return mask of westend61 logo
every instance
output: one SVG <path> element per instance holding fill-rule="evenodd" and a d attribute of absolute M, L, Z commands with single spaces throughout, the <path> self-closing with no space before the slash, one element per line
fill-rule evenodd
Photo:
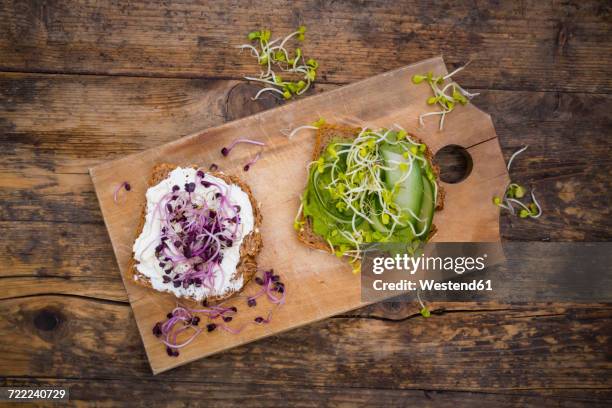
<path fill-rule="evenodd" d="M 414 291 L 432 291 L 455 292 L 492 291 L 494 286 L 487 273 L 490 267 L 500 263 L 503 258 L 503 253 L 500 243 L 428 243 L 423 245 L 413 246 L 400 243 L 388 243 L 370 246 L 365 251 L 361 266 L 362 300 L 367 301 L 378 301 L 387 297 Z"/>
<path fill-rule="evenodd" d="M 525 242 L 431 242 L 420 245 L 401 243 L 380 243 L 364 246 L 361 264 L 361 298 L 363 302 L 378 302 L 390 299 L 411 301 L 418 300 L 449 302 L 499 301 L 508 303 L 542 301 L 587 302 L 612 302 L 612 272 L 609 261 L 612 250 L 612 242 L 579 243 Z"/>
<path fill-rule="evenodd" d="M 396 254 L 395 257 L 381 256 L 372 258 L 372 273 L 379 275 L 390 270 L 399 270 L 407 272 L 413 275 L 418 271 L 437 271 L 454 272 L 460 275 L 467 271 L 481 271 L 486 267 L 485 262 L 487 254 L 477 257 L 452 257 L 430 256 L 423 255 L 417 256 L 411 256 L 407 254 Z"/>

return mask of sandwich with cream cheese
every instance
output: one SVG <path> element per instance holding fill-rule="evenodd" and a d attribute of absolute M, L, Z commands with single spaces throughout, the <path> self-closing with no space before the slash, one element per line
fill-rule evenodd
<path fill-rule="evenodd" d="M 262 220 L 258 205 L 248 185 L 236 177 L 193 167 L 179 167 L 168 164 L 161 164 L 154 167 L 146 195 L 147 200 L 133 248 L 133 259 L 129 269 L 134 282 L 161 292 L 167 292 L 179 298 L 197 301 L 217 302 L 228 298 L 242 290 L 255 274 L 257 269 L 256 257 L 263 246 L 259 230 Z"/>

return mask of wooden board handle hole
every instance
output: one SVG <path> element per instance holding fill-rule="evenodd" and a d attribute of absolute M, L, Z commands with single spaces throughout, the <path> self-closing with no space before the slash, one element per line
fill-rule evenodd
<path fill-rule="evenodd" d="M 440 168 L 440 177 L 443 182 L 451 184 L 459 183 L 465 180 L 471 173 L 473 166 L 473 161 L 469 152 L 461 146 L 457 145 L 448 145 L 441 148 L 434 156 L 434 161 Z"/>

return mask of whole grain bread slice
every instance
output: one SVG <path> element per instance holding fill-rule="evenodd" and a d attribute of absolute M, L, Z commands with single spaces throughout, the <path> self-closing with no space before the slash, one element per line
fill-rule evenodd
<path fill-rule="evenodd" d="M 330 142 L 340 140 L 338 139 L 350 140 L 356 138 L 362 130 L 361 128 L 332 124 L 324 124 L 318 127 L 311 160 L 316 161 L 325 150 Z M 325 239 L 316 234 L 312 228 L 311 220 L 308 216 L 305 220 L 302 213 L 300 220 L 303 224 L 298 233 L 298 239 L 303 243 L 312 248 L 332 252 L 332 249 Z M 433 163 L 433 156 L 431 151 L 428 146 L 425 152 L 425 156 L 432 166 L 438 185 L 437 202 L 435 210 L 439 211 L 443 209 L 444 196 L 444 192 L 439 183 L 439 167 Z M 436 226 L 432 223 L 429 235 L 428 240 L 436 233 Z M 410 134 L 410 138 L 416 142 L 423 143 L 420 139 Z"/>
<path fill-rule="evenodd" d="M 218 172 L 206 171 L 206 173 L 223 180 L 229 185 L 233 184 L 237 186 L 248 195 L 253 210 L 254 220 L 254 228 L 248 235 L 243 238 L 240 249 L 240 259 L 237 265 L 236 273 L 232 279 L 236 279 L 242 276 L 243 280 L 243 285 L 239 290 L 228 293 L 222 296 L 217 296 L 207 297 L 206 301 L 210 303 L 215 303 L 230 298 L 243 290 L 244 288 L 257 272 L 257 263 L 256 258 L 260 251 L 263 245 L 260 229 L 262 222 L 262 216 L 257 202 L 249 186 L 238 177 Z M 168 177 L 169 173 L 178 166 L 170 164 L 165 163 L 154 166 L 148 184 L 150 188 Z M 128 268 L 128 275 L 132 281 L 138 284 L 154 290 L 148 278 L 139 272 L 136 266 L 138 263 L 133 256 Z M 142 211 L 140 221 L 138 225 L 136 236 L 139 236 L 144 227 L 147 210 L 145 202 Z M 194 298 L 182 297 L 187 300 L 196 301 Z M 197 170 L 199 166 L 190 166 Z"/>

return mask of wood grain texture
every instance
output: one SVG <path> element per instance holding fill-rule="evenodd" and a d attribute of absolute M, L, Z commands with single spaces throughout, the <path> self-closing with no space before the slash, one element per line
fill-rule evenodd
<path fill-rule="evenodd" d="M 449 391 L 440 391 L 428 389 L 375 389 L 369 388 L 320 386 L 307 388 L 300 386 L 259 384 L 249 383 L 230 384 L 205 382 L 195 386 L 191 383 L 171 382 L 155 382 L 139 379 L 135 379 L 129 382 L 111 379 L 95 380 L 86 379 L 80 380 L 71 379 L 63 380 L 7 378 L 4 383 L 11 386 L 34 386 L 47 385 L 67 387 L 70 389 L 70 401 L 79 406 L 107 406 L 128 405 L 134 407 L 165 407 L 169 405 L 189 405 L 195 403 L 204 405 L 223 406 L 236 406 L 240 405 L 272 407 L 285 406 L 297 407 L 346 406 L 412 406 L 452 408 L 459 406 L 534 407 L 557 407 L 561 405 L 565 407 L 607 407 L 610 393 L 604 390 L 590 390 L 588 395 L 575 390 L 549 391 L 534 392 L 527 390 L 495 392 Z M 158 396 L 152 400 L 151 395 Z"/>
<path fill-rule="evenodd" d="M 131 100 L 137 106 L 145 106 L 158 87 L 166 88 L 159 100 L 159 110 L 181 110 L 180 99 L 188 106 L 192 101 L 174 96 L 181 93 L 192 94 L 195 100 L 209 98 L 206 92 L 193 91 L 194 80 L 186 80 L 57 75 L 2 74 L 0 95 L 20 95 L 17 90 L 36 86 L 36 91 L 30 98 L 12 99 L 10 103 L 0 103 L 0 136 L 4 150 L 0 158 L 2 165 L 0 212 L 3 220 L 2 229 L 11 233 L 0 235 L 0 249 L 10 255 L 10 267 L 0 269 L 11 280 L 3 293 L 8 297 L 29 296 L 20 300 L 26 305 L 32 301 L 39 310 L 61 296 L 40 297 L 31 295 L 56 292 L 76 296 L 88 296 L 94 293 L 102 299 L 127 301 L 86 169 L 88 165 L 133 152 L 127 142 L 133 137 L 142 141 L 142 148 L 149 147 L 147 134 L 158 135 L 160 143 L 171 141 L 186 124 L 193 127 L 218 125 L 226 119 L 221 107 L 229 104 L 234 119 L 244 105 L 233 100 L 245 100 L 253 89 L 245 85 L 236 86 L 230 81 L 221 86 L 231 98 L 211 105 L 213 115 L 202 116 L 193 111 L 171 127 L 139 129 L 138 123 L 148 121 L 156 112 L 141 108 L 136 115 L 126 115 L 112 106 L 115 100 Z M 501 228 L 504 239 L 610 240 L 609 192 L 605 187 L 609 181 L 601 170 L 609 166 L 610 141 L 607 137 L 611 123 L 605 107 L 610 96 L 604 95 L 479 90 L 483 93 L 474 103 L 491 112 L 507 159 L 516 148 L 529 142 L 528 165 L 522 159 L 515 161 L 513 175 L 538 184 L 538 190 L 550 211 L 538 222 L 522 222 L 501 214 Z M 414 319 L 401 320 L 415 313 L 414 307 L 381 305 L 353 313 L 360 319 L 394 319 L 398 325 L 413 325 Z M 30 375 L 66 377 L 79 376 L 81 360 L 69 356 L 57 359 L 57 365 L 71 364 L 67 371 L 32 371 Z M 31 354 L 32 343 L 20 343 L 2 359 L 11 365 Z M 526 321 L 525 331 L 539 331 L 542 335 L 575 330 L 571 324 L 555 331 L 533 318 Z M 97 154 L 98 139 L 107 132 L 100 122 L 114 124 L 107 137 L 115 137 L 113 152 L 103 149 Z M 86 300 L 94 306 L 86 309 L 90 319 L 104 319 L 107 313 L 95 299 Z M 66 128 L 61 125 L 70 114 L 76 117 L 84 127 L 95 130 L 86 136 L 79 128 Z M 560 377 L 548 379 L 555 399 L 569 405 L 576 398 L 562 396 L 556 385 Z M 446 364 L 450 356 L 447 348 L 420 364 Z M 137 378 L 147 371 L 143 353 L 138 366 L 126 372 Z M 533 306 L 534 314 L 570 314 L 565 308 L 554 310 Z M 266 340 L 246 347 L 256 357 L 268 348 Z M 66 100 L 53 111 L 56 121 L 45 111 L 46 101 Z M 578 398 L 608 399 L 607 394 L 586 393 L 577 388 Z M 131 314 L 126 312 L 117 323 L 127 329 L 134 327 Z M 484 305 L 460 305 L 467 316 L 474 310 L 496 307 Z M 49 285 L 47 275 L 61 275 L 65 284 Z M 436 378 L 429 377 L 425 389 L 443 389 Z M 543 390 L 530 390 L 535 402 L 545 401 Z M 335 384 L 335 375 L 322 373 L 320 379 L 327 384 Z M 322 358 L 335 358 L 336 350 L 318 350 Z M 21 319 L 10 326 L 17 328 L 34 324 L 31 320 Z M 502 311 L 495 314 L 501 324 L 512 325 Z M 310 331 L 299 330 L 298 343 L 312 335 Z M 251 112 L 269 107 L 256 103 L 247 105 Z M 97 378 L 109 375 L 108 370 L 98 374 L 91 368 L 88 374 Z M 73 304 L 60 303 L 56 311 L 76 308 Z M 30 363 L 14 375 L 28 375 Z M 586 378 L 603 375 L 590 371 L 580 374 Z M 472 371 L 472 383 L 479 381 L 479 373 Z M 138 338 L 132 338 L 133 350 L 138 351 Z M 482 350 L 491 350 L 492 343 L 481 344 Z M 522 350 L 524 346 L 516 344 L 507 350 Z M 52 339 L 40 352 L 55 346 Z M 256 374 L 245 373 L 244 379 L 254 379 Z M 130 385 L 135 380 L 125 378 L 120 381 Z M 201 363 L 194 363 L 194 372 L 198 372 Z M 520 368 L 517 364 L 513 375 L 519 375 Z M 81 238 L 83 233 L 89 238 L 86 244 Z M 112 375 L 118 375 L 123 368 L 117 368 Z M 227 365 L 233 368 L 237 363 L 232 360 Z M 586 355 L 597 348 L 587 348 Z M 449 327 L 438 320 L 436 325 Z M 83 320 L 76 318 L 78 328 Z M 348 359 L 353 352 L 345 350 Z M 488 376 L 497 376 L 495 369 Z M 472 398 L 484 398 L 480 393 Z"/>
<path fill-rule="evenodd" d="M 180 135 L 186 134 L 277 105 L 275 99 L 246 103 L 255 87 L 223 80 L 215 85 L 202 80 L 19 74 L 0 74 L 0 139 L 4 148 L 0 161 L 0 220 L 76 222 L 103 224 L 87 168 L 108 158 L 119 157 L 174 140 Z M 502 235 L 505 239 L 562 240 L 608 240 L 612 238 L 612 221 L 608 204 L 612 198 L 606 171 L 610 164 L 611 140 L 608 136 L 612 123 L 606 107 L 612 102 L 611 95 L 601 94 L 477 90 L 482 93 L 473 103 L 491 113 L 506 160 L 521 146 L 528 144 L 530 149 L 513 164 L 512 177 L 521 182 L 537 187 L 538 196 L 548 210 L 539 222 L 517 220 L 502 213 Z M 148 126 L 161 123 L 156 114 L 181 119 L 168 120 L 164 126 Z M 203 106 L 208 102 L 209 110 L 189 109 L 192 105 Z M 67 120 L 77 121 L 81 126 L 65 127 Z M 336 86 L 317 87 L 317 91 L 329 90 Z M 135 106 L 132 114 L 126 113 L 130 106 Z M 54 107 L 51 114 L 47 108 L 52 102 Z"/>
<path fill-rule="evenodd" d="M 257 69 L 246 53 L 241 54 L 233 47 L 244 43 L 247 32 L 268 26 L 277 34 L 287 34 L 303 23 L 309 28 L 305 52 L 321 61 L 322 80 L 338 83 L 352 82 L 442 53 L 453 64 L 474 60 L 473 67 L 458 79 L 464 84 L 473 87 L 502 89 L 557 90 L 585 92 L 609 92 L 612 88 L 612 46 L 608 40 L 611 26 L 609 2 L 603 1 L 502 2 L 494 1 L 463 2 L 381 1 L 341 1 L 309 0 L 293 2 L 274 0 L 255 7 L 238 0 L 197 1 L 176 3 L 159 0 L 104 4 L 92 1 L 67 1 L 45 2 L 31 0 L 23 2 L 4 2 L 0 10 L 0 68 L 4 70 L 150 76 L 238 78 Z"/>
<path fill-rule="evenodd" d="M 43 75 L 0 72 L 0 253 L 9 254 L 9 267 L 0 267 L 2 327 L 10 335 L 0 348 L 1 384 L 68 383 L 78 405 L 187 405 L 196 399 L 216 405 L 277 405 L 285 403 L 309 405 L 391 405 L 608 406 L 611 400 L 609 378 L 610 315 L 603 306 L 565 305 L 498 306 L 465 304 L 427 321 L 415 316 L 414 306 L 399 304 L 376 305 L 302 329 L 255 343 L 150 379 L 146 362 L 87 172 L 92 165 L 174 140 L 180 136 L 277 105 L 274 99 L 261 104 L 248 101 L 249 86 L 232 81 L 208 81 L 199 78 L 237 79 L 254 68 L 251 60 L 227 47 L 261 22 L 280 34 L 303 22 L 309 29 L 305 50 L 322 61 L 322 82 L 346 83 L 442 52 L 452 67 L 473 59 L 469 69 L 457 75 L 460 82 L 482 93 L 473 103 L 492 115 L 506 159 L 521 145 L 530 144 L 529 150 L 514 165 L 512 176 L 534 186 L 548 211 L 537 223 L 501 215 L 500 226 L 504 240 L 611 240 L 609 175 L 612 124 L 610 116 L 610 5 L 605 1 L 499 2 L 494 1 L 454 2 L 301 1 L 284 8 L 274 1 L 266 12 L 233 2 L 222 10 L 220 3 L 150 1 L 105 5 L 98 2 L 32 1 L 3 3 L 0 7 L 0 71 L 57 72 Z M 345 341 L 358 325 L 371 323 L 375 326 L 359 343 Z M 376 353 L 381 338 L 392 351 L 392 358 Z M 497 324 L 479 332 L 484 315 Z M 502 333 L 501 328 L 520 331 L 512 338 Z M 118 333 L 124 344 L 114 343 L 109 332 Z M 101 331 L 98 322 L 114 319 Z M 317 92 L 335 85 L 317 84 Z M 74 342 L 61 340 L 82 333 Z M 175 382 L 185 373 L 188 382 Z"/>
<path fill-rule="evenodd" d="M 144 377 L 155 383 L 261 384 L 310 388 L 323 386 L 365 388 L 472 391 L 537 391 L 541 389 L 592 389 L 609 390 L 612 384 L 607 372 L 612 368 L 608 359 L 612 310 L 608 305 L 540 305 L 497 307 L 457 304 L 446 304 L 446 309 L 428 319 L 420 317 L 416 305 L 396 304 L 370 306 L 369 310 L 333 318 L 200 360 L 152 378 L 147 375 L 148 363 L 129 305 L 66 296 L 37 296 L 37 297 L 0 301 L 0 329 L 9 335 L 1 352 L 0 369 L 5 377 L 43 377 L 128 380 Z M 59 322 L 53 330 L 44 330 L 36 326 L 43 311 L 55 316 Z"/>
<path fill-rule="evenodd" d="M 300 244 L 292 227 L 307 176 L 306 168 L 312 154 L 313 140 L 312 132 L 302 132 L 290 140 L 282 132 L 324 117 L 330 123 L 350 123 L 376 128 L 397 123 L 428 145 L 433 153 L 447 144 L 463 145 L 473 157 L 474 167 L 468 178 L 459 184 L 442 185 L 446 195 L 444 210 L 436 214 L 435 221 L 438 231 L 432 240 L 442 242 L 481 241 L 499 241 L 498 209 L 490 204 L 491 197 L 502 194 L 509 180 L 491 118 L 469 104 L 446 120 L 448 130 L 439 133 L 437 122 L 429 121 L 420 129 L 415 122 L 420 112 L 429 110 L 425 103 L 429 90 L 411 85 L 410 79 L 414 74 L 431 71 L 438 75 L 445 75 L 447 71 L 442 58 L 433 58 L 341 88 L 182 138 L 172 143 L 93 167 L 90 171 L 107 228 L 152 369 L 155 374 L 218 352 L 362 306 L 359 277 L 350 273 L 348 263 Z M 206 169 L 212 163 L 217 163 L 222 171 L 241 177 L 250 187 L 259 205 L 264 222 L 261 228 L 263 247 L 257 261 L 262 269 L 273 268 L 285 283 L 290 301 L 275 311 L 271 323 L 222 338 L 199 336 L 175 358 L 168 358 L 165 349 L 150 330 L 176 303 L 176 298 L 134 285 L 128 266 L 133 256 L 132 248 L 152 169 L 161 162 L 187 166 L 196 163 Z M 244 149 L 224 159 L 220 148 L 245 135 L 266 142 L 262 157 L 250 172 L 243 172 L 242 167 L 254 153 Z M 126 178 L 130 182 L 132 199 L 119 205 L 114 201 L 113 192 Z M 241 327 L 256 317 L 270 313 L 265 309 L 238 315 L 232 323 L 234 327 Z M 233 299 L 226 303 L 244 310 L 244 301 Z M 259 290 L 254 284 L 244 290 L 247 295 Z"/>

